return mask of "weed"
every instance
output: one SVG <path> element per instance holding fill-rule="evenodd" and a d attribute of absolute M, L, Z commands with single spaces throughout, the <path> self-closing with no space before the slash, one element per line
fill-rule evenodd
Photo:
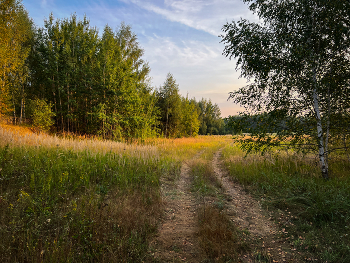
<path fill-rule="evenodd" d="M 201 149 L 222 143 L 224 137 L 202 137 L 172 140 L 162 139 L 130 144 L 72 136 L 50 136 L 44 133 L 36 134 L 22 127 L 6 125 L 0 125 L 0 262 L 137 262 L 146 261 L 149 256 L 148 241 L 155 232 L 159 222 L 163 205 L 160 195 L 160 180 L 165 178 L 170 181 L 175 181 L 179 174 L 182 160 L 192 156 Z"/>
<path fill-rule="evenodd" d="M 191 173 L 193 177 L 193 181 L 191 190 L 199 196 L 217 196 L 218 193 L 220 188 L 221 188 L 221 184 L 216 177 L 212 167 L 211 164 L 207 161 L 199 159 L 192 162 L 190 166 L 191 168 Z"/>

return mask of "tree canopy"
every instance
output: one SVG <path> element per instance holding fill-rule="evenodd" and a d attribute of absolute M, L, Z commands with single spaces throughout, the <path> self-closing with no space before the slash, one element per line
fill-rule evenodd
<path fill-rule="evenodd" d="M 28 76 L 28 69 L 26 61 L 29 54 L 33 30 L 32 22 L 24 8 L 18 0 L 5 0 L 0 2 L 0 114 L 7 114 L 10 112 L 15 112 L 15 108 L 16 100 L 23 95 L 24 84 Z"/>
<path fill-rule="evenodd" d="M 252 126 L 250 130 L 254 138 L 246 140 L 244 146 L 249 150 L 259 150 L 268 149 L 272 146 L 283 145 L 288 146 L 297 145 L 299 149 L 305 151 L 310 150 L 318 152 L 323 177 L 328 179 L 328 158 L 332 150 L 339 149 L 339 144 L 341 137 L 344 146 L 340 149 L 347 150 L 347 143 L 349 139 L 350 129 L 349 123 L 350 109 L 350 7 L 350 1 L 304 0 L 299 1 L 281 0 L 268 1 L 264 0 L 244 0 L 252 11 L 259 16 L 260 22 L 256 23 L 242 19 L 236 22 L 228 23 L 223 27 L 224 34 L 221 41 L 225 44 L 224 54 L 228 57 L 237 59 L 237 68 L 241 70 L 241 75 L 253 81 L 248 85 L 230 93 L 230 98 L 245 107 L 246 111 L 242 123 L 253 115 L 260 117 L 258 125 Z M 274 125 L 278 135 L 273 135 L 267 131 Z M 286 145 L 286 140 L 291 141 Z"/>
<path fill-rule="evenodd" d="M 130 26 L 122 23 L 114 30 L 106 25 L 101 35 L 95 27 L 91 26 L 88 18 L 79 19 L 74 13 L 70 18 L 57 19 L 51 14 L 41 27 L 36 29 L 20 1 L 6 0 L 0 2 L 0 114 L 5 116 L 14 123 L 21 123 L 28 120 L 40 130 L 69 133 L 96 135 L 106 139 L 123 140 L 144 139 L 148 137 L 159 136 L 171 137 L 194 136 L 201 134 L 218 134 L 223 131 L 220 110 L 217 105 L 203 99 L 199 102 L 192 98 L 180 96 L 179 87 L 172 73 L 168 74 L 164 83 L 158 90 L 151 86 L 148 63 L 143 58 L 144 52 Z"/>

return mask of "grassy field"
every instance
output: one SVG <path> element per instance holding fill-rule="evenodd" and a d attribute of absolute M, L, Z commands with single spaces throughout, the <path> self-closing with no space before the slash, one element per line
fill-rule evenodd
<path fill-rule="evenodd" d="M 321 179 L 320 172 L 317 161 L 314 156 L 301 156 L 293 153 L 277 152 L 269 156 L 253 155 L 245 156 L 243 152 L 239 149 L 239 145 L 227 145 L 223 151 L 225 164 L 230 174 L 234 180 L 245 186 L 246 190 L 262 201 L 265 209 L 273 212 L 275 221 L 283 230 L 283 234 L 294 246 L 297 253 L 304 253 L 306 262 L 313 257 L 322 262 L 350 262 L 350 164 L 346 158 L 337 157 L 330 161 L 330 168 L 332 172 L 332 179 L 328 181 Z"/>
<path fill-rule="evenodd" d="M 307 258 L 317 258 L 319 262 L 350 262 L 350 164 L 346 159 L 338 158 L 331 161 L 332 179 L 328 181 L 320 180 L 319 169 L 314 158 L 300 156 L 290 153 L 275 153 L 269 156 L 251 155 L 245 157 L 238 145 L 233 144 L 230 137 L 216 136 L 200 136 L 196 138 L 174 139 L 154 139 L 141 143 L 130 144 L 75 137 L 60 137 L 33 133 L 24 128 L 2 125 L 0 129 L 0 262 L 151 262 L 147 243 L 156 232 L 163 209 L 160 187 L 161 177 L 175 178 L 179 175 L 181 163 L 202 150 L 202 154 L 191 166 L 193 194 L 204 201 L 198 212 L 198 229 L 202 248 L 211 260 L 222 256 L 221 262 L 225 262 L 225 257 L 235 263 L 239 252 L 244 250 L 247 245 L 238 243 L 239 231 L 228 221 L 222 210 L 220 183 L 215 179 L 210 162 L 215 151 L 223 147 L 223 157 L 225 165 L 233 180 L 243 185 L 247 191 L 263 202 L 265 209 L 273 212 L 275 221 L 295 248 L 295 253 L 302 253 Z M 214 202 L 206 206 L 205 198 Z"/>
<path fill-rule="evenodd" d="M 210 139 L 203 137 L 188 139 L 164 140 L 160 139 L 148 141 L 144 144 L 129 144 L 80 138 L 62 138 L 40 134 L 35 134 L 24 128 L 3 125 L 0 130 L 0 262 L 93 262 L 139 262 L 148 260 L 148 240 L 156 231 L 162 209 L 159 181 L 161 177 L 175 177 L 179 174 L 181 163 L 184 159 L 189 158 L 201 149 L 217 143 L 221 139 L 213 137 Z"/>

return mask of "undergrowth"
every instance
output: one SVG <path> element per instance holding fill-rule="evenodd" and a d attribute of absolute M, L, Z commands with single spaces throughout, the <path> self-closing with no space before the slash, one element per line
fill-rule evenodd
<path fill-rule="evenodd" d="M 315 258 L 325 262 L 350 262 L 350 176 L 349 172 L 350 166 L 348 162 L 340 158 L 331 160 L 330 165 L 332 172 L 332 179 L 328 181 L 320 178 L 320 170 L 314 159 L 307 156 L 300 156 L 295 154 L 277 153 L 269 156 L 253 155 L 245 156 L 237 146 L 227 146 L 223 152 L 223 157 L 231 176 L 240 183 L 245 186 L 248 191 L 263 201 L 264 207 L 274 213 L 276 221 L 282 229 L 283 234 L 297 250 L 311 256 L 305 261 Z"/>

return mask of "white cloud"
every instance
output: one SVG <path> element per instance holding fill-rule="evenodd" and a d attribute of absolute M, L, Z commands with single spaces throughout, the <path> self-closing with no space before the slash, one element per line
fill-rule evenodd
<path fill-rule="evenodd" d="M 146 45 L 145 50 L 148 55 L 150 63 L 162 63 L 176 65 L 183 65 L 187 67 L 193 67 L 207 63 L 209 59 L 217 58 L 220 54 L 217 49 L 207 45 L 204 42 L 192 40 L 183 40 L 177 43 L 173 39 L 169 37 L 162 37 L 155 35 L 148 38 L 148 42 Z"/>
<path fill-rule="evenodd" d="M 250 13 L 247 6 L 241 0 L 216 0 L 212 1 L 204 0 L 167 0 L 163 1 L 147 0 L 124 0 L 123 1 L 133 3 L 142 8 L 160 15 L 173 22 L 178 22 L 198 30 L 201 30 L 216 36 L 220 34 L 222 26 L 228 21 L 234 19 L 238 19 L 242 16 L 254 18 Z"/>
<path fill-rule="evenodd" d="M 198 101 L 202 98 L 211 99 L 213 102 L 218 104 L 222 111 L 222 116 L 226 116 L 236 114 L 239 108 L 238 106 L 227 100 L 229 92 L 238 89 L 246 84 L 246 80 L 239 78 L 239 72 L 235 72 L 235 62 L 228 59 L 221 55 L 222 47 L 219 43 L 215 42 L 207 43 L 199 41 L 189 40 L 183 40 L 178 42 L 173 38 L 154 35 L 148 38 L 148 42 L 143 44 L 145 51 L 145 59 L 150 63 L 152 80 L 154 86 L 158 87 L 164 83 L 168 71 L 173 74 L 180 88 L 180 93 L 184 96 L 195 97 Z"/>

